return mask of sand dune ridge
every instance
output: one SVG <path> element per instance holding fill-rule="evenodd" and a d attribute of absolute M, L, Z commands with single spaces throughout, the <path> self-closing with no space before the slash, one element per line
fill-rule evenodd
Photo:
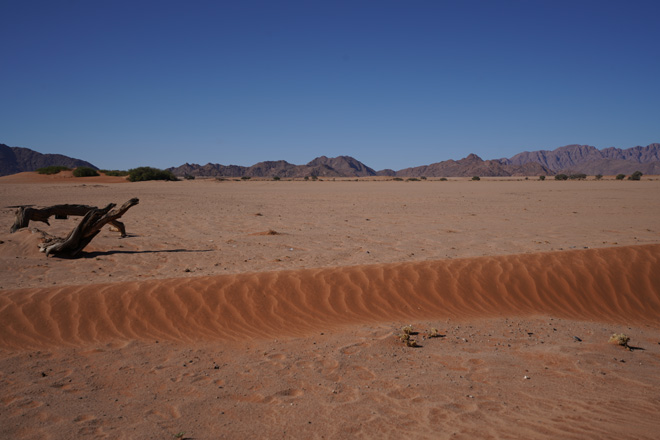
<path fill-rule="evenodd" d="M 302 335 L 352 324 L 429 319 L 540 315 L 619 322 L 656 322 L 660 312 L 660 244 L 614 248 L 462 259 L 256 273 L 221 276 L 13 290 L 0 293 L 0 347 L 27 348 L 48 345 L 80 345 L 116 340 L 143 339 L 185 341 L 224 339 L 265 338 Z"/>

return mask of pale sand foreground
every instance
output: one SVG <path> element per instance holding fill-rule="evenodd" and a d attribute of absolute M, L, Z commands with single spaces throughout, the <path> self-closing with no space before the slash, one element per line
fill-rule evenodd
<path fill-rule="evenodd" d="M 453 182 L 191 182 L 138 184 L 68 180 L 23 183 L 0 177 L 1 262 L 0 331 L 0 433 L 12 438 L 170 438 L 183 431 L 188 438 L 655 438 L 660 428 L 660 376 L 660 181 L 618 182 L 457 181 Z M 104 230 L 93 242 L 84 258 L 75 260 L 47 259 L 36 251 L 36 235 L 26 231 L 7 234 L 13 219 L 11 204 L 120 203 L 135 195 L 142 200 L 123 217 L 130 237 L 123 240 Z M 394 336 L 403 324 L 414 324 L 420 348 L 407 348 Z M 637 350 L 629 351 L 606 342 L 613 332 L 628 334 Z M 73 219 L 34 226 L 64 234 L 76 223 Z M 440 329 L 441 338 L 425 338 L 431 327 Z"/>

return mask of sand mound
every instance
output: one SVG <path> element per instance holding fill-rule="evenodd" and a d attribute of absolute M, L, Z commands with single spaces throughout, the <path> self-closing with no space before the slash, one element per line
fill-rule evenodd
<path fill-rule="evenodd" d="M 56 183 L 79 183 L 83 184 L 118 183 L 128 183 L 127 177 L 107 176 L 103 174 L 99 176 L 81 177 L 74 177 L 72 171 L 62 171 L 56 174 L 48 175 L 35 172 L 24 172 L 0 177 L 0 184 L 33 184 Z"/>
<path fill-rule="evenodd" d="M 660 245 L 648 245 L 593 250 L 376 265 L 135 282 L 4 291 L 0 295 L 0 347 L 27 348 L 54 345 L 79 345 L 117 340 L 144 340 L 201 341 L 302 336 L 315 332 L 340 328 L 347 325 L 418 319 L 501 317 L 540 315 L 598 321 L 656 323 L 660 310 Z"/>

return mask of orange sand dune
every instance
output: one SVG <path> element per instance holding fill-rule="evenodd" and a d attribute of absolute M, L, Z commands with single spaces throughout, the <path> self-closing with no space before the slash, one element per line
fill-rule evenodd
<path fill-rule="evenodd" d="M 33 184 L 56 183 L 125 183 L 129 181 L 125 177 L 109 176 L 102 174 L 98 176 L 80 177 L 74 177 L 72 171 L 62 171 L 58 173 L 49 175 L 33 172 L 24 172 L 0 177 L 0 183 L 5 184 Z"/>
<path fill-rule="evenodd" d="M 660 308 L 660 244 L 562 252 L 331 268 L 105 284 L 12 290 L 0 293 L 0 346 L 16 349 L 63 345 L 81 345 L 121 340 L 146 340 L 197 341 L 259 339 L 283 336 L 300 336 L 348 325 L 419 319 L 503 317 L 542 315 L 587 320 L 627 323 L 657 323 Z"/>

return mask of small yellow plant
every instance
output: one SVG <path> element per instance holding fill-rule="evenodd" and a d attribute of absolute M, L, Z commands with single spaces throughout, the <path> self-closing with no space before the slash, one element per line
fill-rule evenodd
<path fill-rule="evenodd" d="M 419 346 L 416 341 L 417 340 L 412 339 L 408 339 L 407 341 L 406 339 L 406 346 L 411 347 L 419 347 Z"/>
<path fill-rule="evenodd" d="M 410 339 L 410 334 L 404 333 L 403 333 L 398 336 L 401 341 L 404 342 L 409 341 Z"/>
<path fill-rule="evenodd" d="M 403 327 L 402 327 L 401 331 L 405 334 L 409 335 L 413 333 L 413 329 L 412 325 L 407 325 Z"/>
<path fill-rule="evenodd" d="M 428 335 L 429 338 L 435 338 L 440 337 L 440 336 L 439 332 L 437 328 L 431 328 Z"/>
<path fill-rule="evenodd" d="M 628 343 L 630 341 L 629 337 L 622 333 L 618 334 L 615 333 L 610 337 L 609 342 L 610 343 L 616 344 L 624 347 L 630 350 L 630 346 L 629 348 Z"/>

